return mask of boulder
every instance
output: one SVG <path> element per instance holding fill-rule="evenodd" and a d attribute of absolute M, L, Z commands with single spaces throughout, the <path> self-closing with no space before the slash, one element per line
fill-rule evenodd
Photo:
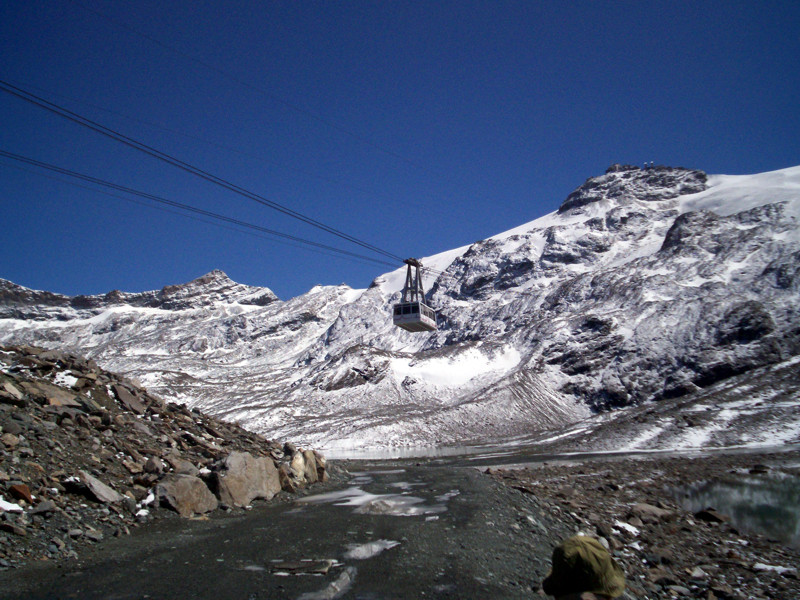
<path fill-rule="evenodd" d="M 163 464 L 161 460 L 155 457 L 150 456 L 147 460 L 144 465 L 144 471 L 147 473 L 158 475 L 163 472 Z"/>
<path fill-rule="evenodd" d="M 279 479 L 282 490 L 291 493 L 297 493 L 297 487 L 294 482 L 289 468 L 287 464 L 284 463 L 280 465 L 278 470 L 279 474 Z"/>
<path fill-rule="evenodd" d="M 305 483 L 305 458 L 302 452 L 295 452 L 292 456 L 289 465 L 290 471 L 293 477 L 301 483 Z"/>
<path fill-rule="evenodd" d="M 304 463 L 304 474 L 306 481 L 310 484 L 318 481 L 317 464 L 315 453 L 311 450 L 307 450 L 303 452 Z"/>
<path fill-rule="evenodd" d="M 19 437 L 11 433 L 3 433 L 0 439 L 5 446 L 9 448 L 14 448 L 19 445 L 20 440 Z"/>
<path fill-rule="evenodd" d="M 173 509 L 182 517 L 190 517 L 196 514 L 204 514 L 217 508 L 218 500 L 201 479 L 190 475 L 170 474 L 162 479 L 156 487 L 155 495 L 160 504 Z"/>
<path fill-rule="evenodd" d="M 271 458 L 263 457 L 254 457 L 250 453 L 237 451 L 230 454 L 219 463 L 219 469 L 213 473 L 212 485 L 219 499 L 224 505 L 244 507 L 250 504 L 254 499 L 261 498 L 269 500 L 281 490 L 281 486 L 278 472 Z"/>
<path fill-rule="evenodd" d="M 710 507 L 697 512 L 693 515 L 699 520 L 710 523 L 722 523 L 730 521 L 730 517 L 717 511 L 716 509 Z"/>
<path fill-rule="evenodd" d="M 321 453 L 314 451 L 316 461 L 317 469 L 317 478 L 319 482 L 326 482 L 329 478 L 326 467 L 327 465 L 327 461 L 325 457 Z"/>

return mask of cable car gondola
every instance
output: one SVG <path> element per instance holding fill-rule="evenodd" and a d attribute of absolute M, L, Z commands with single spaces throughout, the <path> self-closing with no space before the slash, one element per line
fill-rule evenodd
<path fill-rule="evenodd" d="M 403 261 L 407 266 L 407 273 L 405 285 L 402 292 L 402 301 L 393 306 L 393 323 L 397 326 L 411 332 L 433 331 L 437 329 L 437 321 L 436 312 L 430 307 L 424 303 L 424 291 L 422 285 L 421 269 L 423 265 L 416 259 L 410 258 Z"/>

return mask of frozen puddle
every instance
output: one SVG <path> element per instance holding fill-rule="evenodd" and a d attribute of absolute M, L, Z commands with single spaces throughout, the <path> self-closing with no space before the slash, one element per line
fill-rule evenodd
<path fill-rule="evenodd" d="M 334 600 L 346 594 L 352 586 L 357 572 L 356 567 L 346 567 L 337 579 L 324 588 L 316 592 L 304 593 L 297 600 Z"/>
<path fill-rule="evenodd" d="M 380 554 L 384 551 L 400 545 L 400 542 L 381 539 L 380 540 L 358 545 L 349 545 L 348 550 L 344 555 L 344 559 L 361 560 L 365 560 L 371 558 Z"/>
<path fill-rule="evenodd" d="M 302 504 L 316 504 L 331 503 L 338 506 L 355 506 L 354 512 L 358 514 L 405 516 L 433 515 L 447 511 L 446 504 L 450 499 L 459 494 L 458 490 L 453 490 L 437 497 L 435 504 L 426 504 L 424 498 L 405 494 L 373 494 L 365 491 L 358 487 L 354 486 L 344 490 L 305 497 L 296 501 Z"/>

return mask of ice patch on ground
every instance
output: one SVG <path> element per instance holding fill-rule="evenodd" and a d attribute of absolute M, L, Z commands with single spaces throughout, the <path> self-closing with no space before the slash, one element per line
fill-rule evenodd
<path fill-rule="evenodd" d="M 320 591 L 306 593 L 299 596 L 298 600 L 335 600 L 341 597 L 349 591 L 353 584 L 357 571 L 354 567 L 346 567 L 336 580 L 331 583 Z"/>
<path fill-rule="evenodd" d="M 344 555 L 345 559 L 365 560 L 378 555 L 384 551 L 400 545 L 400 542 L 381 539 L 378 540 L 358 545 L 349 545 L 348 550 Z"/>
<path fill-rule="evenodd" d="M 68 388 L 72 388 L 77 382 L 78 378 L 72 375 L 70 371 L 61 371 L 55 374 L 54 383 L 59 386 Z"/>

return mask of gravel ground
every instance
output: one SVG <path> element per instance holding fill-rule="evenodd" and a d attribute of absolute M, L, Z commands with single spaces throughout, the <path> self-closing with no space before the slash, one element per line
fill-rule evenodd
<path fill-rule="evenodd" d="M 691 483 L 747 474 L 797 476 L 798 453 L 769 455 L 713 455 L 696 458 L 592 459 L 514 467 L 475 468 L 469 459 L 413 461 L 340 462 L 331 468 L 331 481 L 295 496 L 284 495 L 255 507 L 193 520 L 161 518 L 125 536 L 96 543 L 78 558 L 50 561 L 0 573 L 3 599 L 70 598 L 173 598 L 179 590 L 182 597 L 257 600 L 261 599 L 502 598 L 544 597 L 539 586 L 549 567 L 551 551 L 559 541 L 580 531 L 605 539 L 624 568 L 629 582 L 627 600 L 682 598 L 725 599 L 800 598 L 797 575 L 798 551 L 784 544 L 736 528 L 717 510 L 701 516 L 681 507 L 677 490 Z"/>
<path fill-rule="evenodd" d="M 705 483 L 740 481 L 749 476 L 774 481 L 794 481 L 794 486 L 785 492 L 785 501 L 795 507 L 783 516 L 786 529 L 794 532 L 797 545 L 800 453 L 795 451 L 776 454 L 706 454 L 701 457 L 583 460 L 577 463 L 555 462 L 514 469 L 498 468 L 487 471 L 493 478 L 524 496 L 534 497 L 539 507 L 575 533 L 584 533 L 605 539 L 627 573 L 629 596 L 640 599 L 685 598 L 755 600 L 764 598 L 785 599 L 800 598 L 800 583 L 797 569 L 800 564 L 800 550 L 783 542 L 746 530 L 744 525 L 733 525 L 730 515 L 708 506 L 687 511 L 685 491 Z M 747 501 L 751 509 L 762 498 Z"/>

